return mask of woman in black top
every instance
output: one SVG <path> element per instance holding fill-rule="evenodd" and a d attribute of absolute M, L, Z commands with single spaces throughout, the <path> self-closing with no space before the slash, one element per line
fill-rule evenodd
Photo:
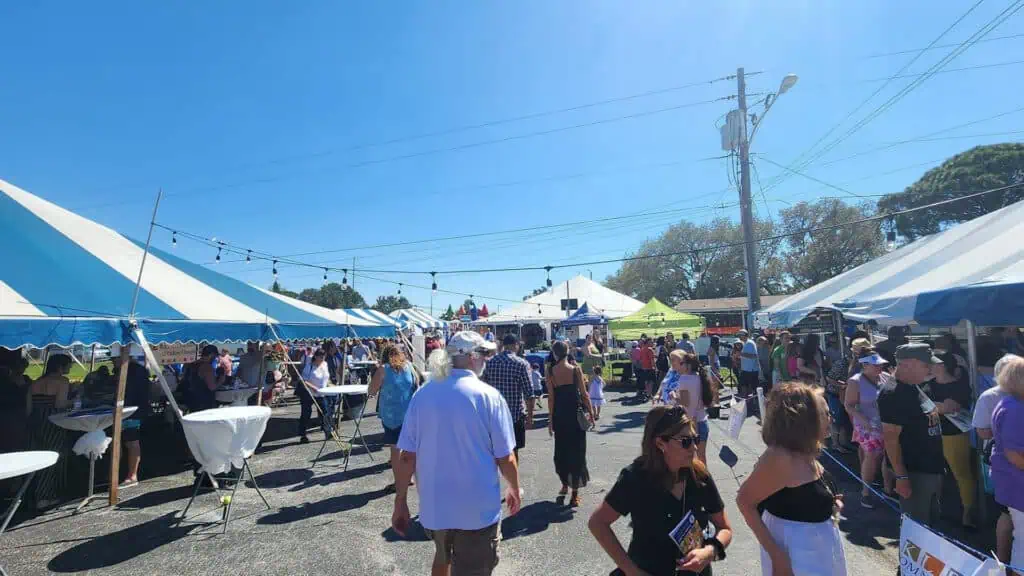
<path fill-rule="evenodd" d="M 603 502 L 590 518 L 588 526 L 598 542 L 618 567 L 612 574 L 618 576 L 669 576 L 676 574 L 710 576 L 712 572 L 710 565 L 713 560 L 725 558 L 725 551 L 732 539 L 732 532 L 717 488 L 703 463 L 694 457 L 698 438 L 695 424 L 680 406 L 656 406 L 647 414 L 641 456 L 624 469 Z M 698 525 L 696 530 L 707 531 L 709 519 L 718 532 L 684 556 L 669 534 L 688 513 L 692 513 Z M 624 515 L 630 515 L 633 532 L 628 551 L 624 549 L 610 526 Z"/>
<path fill-rule="evenodd" d="M 737 498 L 737 505 L 761 546 L 762 576 L 822 575 L 843 576 L 847 574 L 845 556 L 841 535 L 833 518 L 841 505 L 836 490 L 817 458 L 830 426 L 829 410 L 821 389 L 797 382 L 790 382 L 773 389 L 768 398 L 763 419 L 762 436 L 767 448 L 740 489 Z"/>
<path fill-rule="evenodd" d="M 975 502 L 976 483 L 968 432 L 955 425 L 946 415 L 956 417 L 971 405 L 971 388 L 966 373 L 959 365 L 959 360 L 952 350 L 935 355 L 944 363 L 933 366 L 934 379 L 922 386 L 922 390 L 936 404 L 936 408 L 940 416 L 943 452 L 946 461 L 956 481 L 962 505 L 962 523 L 964 527 L 974 528 L 973 513 Z M 966 426 L 970 421 L 969 414 L 959 418 Z"/>

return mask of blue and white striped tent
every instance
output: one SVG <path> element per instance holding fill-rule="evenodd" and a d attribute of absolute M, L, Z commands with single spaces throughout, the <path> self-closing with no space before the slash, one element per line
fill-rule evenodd
<path fill-rule="evenodd" d="M 447 323 L 441 320 L 435 318 L 425 311 L 419 308 L 414 307 L 406 309 L 396 310 L 390 313 L 391 317 L 399 322 L 404 326 L 414 326 L 424 330 L 435 330 L 447 328 Z"/>
<path fill-rule="evenodd" d="M 0 275 L 0 346 L 6 347 L 124 343 L 133 341 L 128 317 L 145 245 L 0 180 L 0 252 L 4 265 Z M 366 336 L 371 337 L 394 336 L 395 324 L 384 315 L 360 310 L 331 310 L 289 298 L 221 274 L 161 250 L 152 249 L 145 263 L 135 318 L 150 343 L 242 340 L 308 339 Z"/>
<path fill-rule="evenodd" d="M 337 311 L 343 313 L 348 316 L 349 321 L 353 321 L 363 323 L 368 323 L 378 326 L 386 326 L 391 328 L 391 332 L 389 335 L 393 336 L 395 330 L 403 328 L 402 323 L 393 318 L 388 315 L 373 309 L 345 309 Z M 353 331 L 356 331 L 358 336 L 363 336 L 362 331 L 355 327 Z M 377 337 L 373 334 L 366 334 L 366 336 L 373 337 Z"/>
<path fill-rule="evenodd" d="M 790 327 L 817 309 L 838 310 L 847 318 L 858 321 L 874 321 L 882 325 L 904 325 L 912 323 L 931 326 L 951 326 L 968 319 L 979 326 L 1024 325 L 1024 213 L 1024 200 L 915 241 L 896 250 L 783 300 L 755 314 L 755 325 L 759 327 Z"/>

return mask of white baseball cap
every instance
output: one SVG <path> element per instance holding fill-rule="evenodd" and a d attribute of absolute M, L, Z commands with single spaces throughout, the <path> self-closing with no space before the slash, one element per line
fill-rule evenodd
<path fill-rule="evenodd" d="M 494 351 L 496 348 L 496 343 L 488 341 L 481 335 L 473 331 L 461 331 L 452 336 L 449 340 L 446 347 L 449 354 L 454 355 L 465 355 L 473 352 L 488 351 Z"/>

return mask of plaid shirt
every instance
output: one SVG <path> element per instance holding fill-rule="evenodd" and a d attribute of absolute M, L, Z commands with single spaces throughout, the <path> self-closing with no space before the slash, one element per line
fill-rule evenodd
<path fill-rule="evenodd" d="M 531 368 L 525 360 L 514 355 L 509 352 L 502 352 L 489 360 L 483 373 L 481 379 L 499 391 L 505 399 L 511 412 L 514 422 L 520 422 L 524 417 L 523 398 L 533 398 L 530 374 Z"/>

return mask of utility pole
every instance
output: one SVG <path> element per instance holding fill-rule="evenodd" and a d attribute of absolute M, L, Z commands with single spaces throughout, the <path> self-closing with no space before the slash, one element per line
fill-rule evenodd
<path fill-rule="evenodd" d="M 744 240 L 744 258 L 746 270 L 748 313 L 744 319 L 751 318 L 752 314 L 760 309 L 760 305 L 757 252 L 754 240 L 749 157 L 749 144 L 747 125 L 748 118 L 746 100 L 744 68 L 740 67 L 737 71 L 738 103 L 740 118 L 740 127 L 739 152 L 741 172 L 740 185 L 741 183 L 740 196 L 741 224 Z"/>

